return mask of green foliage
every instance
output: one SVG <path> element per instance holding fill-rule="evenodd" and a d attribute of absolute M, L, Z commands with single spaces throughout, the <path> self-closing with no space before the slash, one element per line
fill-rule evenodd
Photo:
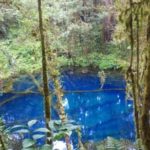
<path fill-rule="evenodd" d="M 73 65 L 73 63 L 72 59 L 67 59 L 67 57 L 63 55 L 58 57 L 57 56 L 57 60 L 58 64 L 57 62 L 58 67 L 65 66 L 69 66 Z"/>
<path fill-rule="evenodd" d="M 4 9 L 1 5 L 0 7 L 2 7 L 0 10 L 0 39 L 6 37 L 8 35 L 10 28 L 14 28 L 14 25 L 17 25 L 15 24 L 19 25 L 19 20 L 21 19 L 21 15 L 20 15 L 19 11 L 12 8 L 4 7 Z"/>
<path fill-rule="evenodd" d="M 36 120 L 32 120 L 27 123 L 27 126 L 23 125 L 16 125 L 11 128 L 11 130 L 15 130 L 14 133 L 26 133 L 31 135 L 32 137 L 32 139 L 27 139 L 29 138 L 24 139 L 22 143 L 23 149 L 21 150 L 37 150 L 37 146 L 36 143 L 38 139 L 45 137 L 45 134 L 41 134 L 44 133 L 51 132 L 46 128 L 39 128 L 33 131 L 32 132 L 31 127 L 38 121 Z M 70 136 L 73 130 L 77 130 L 76 129 L 81 127 L 77 125 L 73 125 L 70 123 L 75 122 L 71 120 L 64 123 L 61 122 L 61 120 L 54 120 L 49 122 L 49 126 L 52 130 L 53 131 L 53 135 L 52 137 L 48 137 L 48 140 L 52 140 L 51 139 L 55 140 L 59 140 L 66 135 Z M 43 145 L 43 146 L 38 149 L 41 150 L 51 150 L 52 148 L 51 146 L 47 145 Z M 20 129 L 17 128 L 21 128 L 22 129 Z M 15 129 L 19 129 L 18 130 L 17 130 Z"/>
<path fill-rule="evenodd" d="M 48 34 L 51 47 L 53 50 L 57 50 L 58 52 L 65 51 L 70 52 L 76 62 L 76 66 L 80 66 L 84 67 L 89 66 L 89 62 L 83 54 L 83 50 L 87 53 L 88 57 L 94 65 L 96 67 L 98 67 L 103 70 L 108 69 L 116 69 L 121 67 L 121 65 L 115 63 L 115 59 L 118 59 L 118 52 L 119 56 L 124 55 L 124 51 L 119 51 L 112 43 L 108 43 L 103 41 L 103 23 L 102 25 L 103 20 L 108 14 L 104 11 L 102 12 L 98 9 L 93 11 L 93 1 L 88 1 L 84 7 L 83 2 L 79 0 L 73 1 L 70 0 L 66 1 L 61 0 L 59 1 L 47 1 L 43 1 L 43 12 L 44 30 Z M 7 27 L 9 30 L 5 39 L 6 40 L 1 39 L 0 52 L 1 61 L 0 65 L 1 73 L 1 78 L 6 78 L 10 76 L 14 73 L 18 73 L 35 72 L 42 69 L 41 63 L 42 59 L 41 57 L 39 29 L 38 24 L 38 13 L 34 10 L 37 10 L 37 0 L 30 1 L 32 0 L 14 0 L 12 3 L 11 9 L 5 8 L 3 5 L 3 14 L 0 13 L 0 22 L 4 23 L 8 21 Z M 58 57 L 57 62 L 57 67 L 64 66 L 68 66 L 74 65 L 73 59 L 67 59 L 67 53 L 63 55 Z M 97 7 L 101 6 L 105 2 L 100 2 Z M 97 53 L 99 57 L 94 58 L 95 53 Z M 9 53 L 7 54 L 2 50 L 5 50 Z M 84 12 L 90 15 L 86 16 Z M 14 61 L 16 63 L 11 63 Z"/>
<path fill-rule="evenodd" d="M 128 150 L 132 149 L 137 150 L 145 150 L 140 142 L 140 147 L 141 147 L 140 149 L 137 143 L 133 143 L 128 141 L 122 140 L 117 140 L 111 137 L 106 137 L 108 138 L 104 141 L 106 142 L 103 142 L 99 143 L 96 147 L 97 150 Z"/>
<path fill-rule="evenodd" d="M 41 60 L 40 43 L 38 42 L 34 42 L 30 47 L 31 41 L 25 42 L 27 43 L 23 43 L 20 45 L 16 44 L 17 41 L 14 41 L 18 39 L 16 39 L 11 41 L 12 42 L 13 42 L 12 44 L 8 46 L 8 44 L 7 44 L 9 40 L 5 40 L 7 41 L 1 43 L 0 53 L 1 59 L 0 67 L 1 71 L 1 75 L 2 79 L 3 77 L 7 78 L 9 76 L 13 73 L 20 73 L 33 72 L 38 70 L 41 69 Z"/>
<path fill-rule="evenodd" d="M 99 65 L 100 70 L 113 69 L 116 67 L 118 69 L 117 63 L 116 65 L 115 62 L 116 56 L 114 55 L 100 55 L 99 57 L 99 61 L 97 62 Z"/>
<path fill-rule="evenodd" d="M 79 65 L 83 67 L 85 67 L 89 65 L 89 63 L 87 59 L 83 56 L 81 57 L 77 57 L 76 59 L 77 65 Z"/>
<path fill-rule="evenodd" d="M 22 143 L 23 149 L 21 150 L 37 150 L 36 145 L 37 140 L 41 138 L 45 137 L 45 134 L 41 134 L 43 133 L 50 132 L 48 129 L 44 128 L 39 128 L 33 131 L 32 132 L 31 127 L 38 121 L 36 120 L 32 120 L 28 122 L 27 126 L 23 125 L 16 125 L 11 128 L 11 130 L 15 130 L 14 133 L 26 133 L 31 135 L 32 137 L 32 139 L 27 139 L 29 138 L 24 139 Z M 41 133 L 39 135 L 39 132 L 43 132 Z M 20 129 L 17 128 L 21 128 L 22 129 Z M 42 149 L 44 150 L 44 147 Z M 17 130 L 15 129 L 19 129 L 18 130 Z M 46 147 L 45 149 L 46 150 Z"/>
<path fill-rule="evenodd" d="M 125 66 L 127 66 L 127 65 L 126 61 L 124 65 L 123 61 L 117 56 L 119 55 L 113 54 L 106 55 L 101 53 L 95 52 L 87 54 L 88 57 L 94 66 L 95 67 L 99 67 L 100 70 L 114 69 L 116 70 L 121 68 Z M 85 67 L 90 65 L 86 57 L 84 56 L 77 56 L 76 60 L 75 58 L 76 64 L 74 65 L 79 66 Z M 59 58 L 58 56 L 59 66 L 64 66 L 71 65 L 69 66 L 73 65 L 73 63 L 72 59 L 68 59 L 64 56 L 60 56 Z"/>
<path fill-rule="evenodd" d="M 39 150 L 52 150 L 52 146 L 46 144 L 41 147 L 40 148 Z"/>
<path fill-rule="evenodd" d="M 26 140 L 23 140 L 22 146 L 23 144 L 23 149 L 29 148 L 30 147 L 34 145 L 35 145 L 36 142 L 34 140 L 28 139 L 24 139 Z"/>
<path fill-rule="evenodd" d="M 9 133 L 8 135 L 9 131 L 9 128 L 6 128 L 5 124 L 4 126 L 3 123 L 2 118 L 4 117 L 0 117 L 0 137 L 1 135 L 0 140 L 1 138 L 0 145 L 0 149 L 2 149 L 2 141 L 3 143 L 5 148 L 8 148 L 8 143 L 9 145 L 8 141 L 8 137 Z"/>
<path fill-rule="evenodd" d="M 71 120 L 67 122 L 62 123 L 61 120 L 54 120 L 49 122 L 49 126 L 52 130 L 53 132 L 54 130 L 53 137 L 50 139 L 59 140 L 65 135 L 66 135 L 70 136 L 73 130 L 77 130 L 76 129 L 81 127 L 81 126 L 70 124 L 71 122 L 75 122 Z"/>

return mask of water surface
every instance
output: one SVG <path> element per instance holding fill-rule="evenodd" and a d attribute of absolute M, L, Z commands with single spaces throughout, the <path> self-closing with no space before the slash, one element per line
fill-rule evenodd
<path fill-rule="evenodd" d="M 125 89 L 125 82 L 123 76 L 119 74 L 114 74 L 110 73 L 106 75 L 106 81 L 103 88 L 108 90 L 96 92 L 88 92 L 93 90 L 97 90 L 101 87 L 100 80 L 97 75 L 97 72 L 93 73 L 86 73 L 88 74 L 78 73 L 71 74 L 67 71 L 62 74 L 61 79 L 62 88 L 68 91 L 73 91 L 70 93 L 66 93 L 63 97 L 64 105 L 68 118 L 75 120 L 77 124 L 83 125 L 82 132 L 82 138 L 83 142 L 90 140 L 94 141 L 98 141 L 102 140 L 108 136 L 111 136 L 115 138 L 120 139 L 120 138 L 134 140 L 135 132 L 134 133 L 133 110 L 133 106 L 132 101 L 125 101 L 125 90 L 113 90 L 116 89 Z M 34 128 L 41 127 L 45 125 L 44 117 L 43 99 L 42 95 L 36 94 L 29 94 L 20 96 L 9 102 L 1 106 L 0 111 L 0 115 L 5 117 L 3 119 L 6 124 L 8 124 L 20 120 L 33 119 L 38 118 L 38 122 Z M 29 77 L 26 77 L 13 84 L 13 91 L 23 91 L 28 88 L 34 85 L 32 81 Z M 0 97 L 1 102 L 6 100 L 15 95 L 7 93 Z M 52 108 L 52 119 L 58 119 L 58 114 Z M 71 138 L 76 143 L 77 136 L 74 132 Z M 37 87 L 32 89 L 36 92 Z M 50 83 L 51 89 L 54 88 Z M 38 75 L 36 78 L 40 78 Z M 76 92 L 78 91 L 84 91 L 82 92 Z"/>

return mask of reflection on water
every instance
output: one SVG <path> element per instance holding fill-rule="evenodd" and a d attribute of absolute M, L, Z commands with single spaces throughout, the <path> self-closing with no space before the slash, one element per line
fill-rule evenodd
<path fill-rule="evenodd" d="M 111 136 L 115 138 L 121 138 L 134 140 L 135 132 L 134 133 L 133 110 L 133 105 L 131 101 L 125 102 L 125 91 L 113 91 L 109 91 L 93 92 L 73 93 L 69 93 L 64 95 L 63 100 L 63 106 L 65 107 L 68 118 L 75 120 L 78 124 L 82 125 L 82 140 L 85 141 L 89 140 L 96 141 L 102 140 L 108 136 Z M 13 121 L 31 119 L 39 117 L 39 120 L 35 128 L 37 128 L 46 125 L 43 118 L 44 114 L 43 103 L 43 96 L 36 94 L 31 94 L 15 98 L 15 100 L 9 102 L 1 106 L 0 111 L 0 115 L 5 117 L 4 118 L 5 123 L 10 123 Z M 90 90 L 96 90 L 100 88 L 100 81 L 96 74 L 67 74 L 67 72 L 62 78 L 63 82 L 62 83 L 62 87 L 67 91 Z M 121 88 L 125 88 L 125 83 L 123 77 L 120 75 L 108 74 L 103 88 L 106 89 Z M 27 88 L 27 82 L 23 82 L 22 85 L 18 85 L 22 88 L 19 89 L 15 83 L 14 85 L 14 90 L 18 91 L 23 90 Z M 12 94 L 4 94 L 0 99 L 1 102 L 13 96 Z M 52 108 L 52 119 L 58 119 L 58 115 Z M 76 140 L 76 135 L 74 132 L 72 136 L 73 141 Z M 30 80 L 28 84 L 32 85 Z"/>
<path fill-rule="evenodd" d="M 75 120 L 80 124 L 84 126 L 83 131 L 83 136 L 85 141 L 87 140 L 91 140 L 98 141 L 103 139 L 107 137 L 108 136 L 112 136 L 116 138 L 125 138 L 134 139 L 134 133 L 133 112 L 132 103 L 131 101 L 125 102 L 125 94 L 124 92 L 112 91 L 102 91 L 104 92 L 90 93 L 86 93 L 74 94 L 72 97 L 72 94 L 67 94 L 64 99 L 68 98 L 68 106 L 67 105 L 66 108 L 66 112 L 68 113 L 68 117 Z M 69 109 L 67 109 L 67 107 L 69 107 Z"/>

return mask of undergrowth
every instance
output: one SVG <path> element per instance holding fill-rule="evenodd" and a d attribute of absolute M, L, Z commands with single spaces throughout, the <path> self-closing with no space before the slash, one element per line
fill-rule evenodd
<path fill-rule="evenodd" d="M 106 55 L 101 53 L 95 52 L 87 54 L 88 57 L 93 66 L 93 67 L 97 67 L 101 70 L 105 70 L 110 69 L 116 70 L 122 68 L 126 69 L 127 63 L 126 61 L 121 59 L 122 58 L 119 58 L 117 54 L 110 54 Z M 66 66 L 70 66 L 74 65 L 73 60 L 74 59 L 67 59 L 67 57 L 63 55 L 62 56 L 58 56 L 58 63 L 59 67 Z M 90 65 L 90 64 L 86 57 L 82 56 L 78 56 L 75 60 L 75 66 L 86 67 Z"/>
<path fill-rule="evenodd" d="M 134 142 L 134 143 L 128 140 L 122 140 L 124 139 L 118 140 L 111 137 L 107 137 L 105 140 L 95 143 L 91 144 L 87 144 L 85 145 L 87 149 L 92 150 L 145 150 L 142 144 L 141 145 L 141 141 L 140 139 L 136 142 Z"/>

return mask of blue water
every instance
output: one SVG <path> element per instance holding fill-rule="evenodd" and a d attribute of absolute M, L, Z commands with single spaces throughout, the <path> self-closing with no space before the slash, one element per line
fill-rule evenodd
<path fill-rule="evenodd" d="M 75 120 L 77 124 L 82 125 L 82 138 L 83 142 L 90 140 L 94 141 L 98 141 L 102 140 L 108 136 L 111 136 L 115 138 L 120 139 L 120 138 L 134 140 L 135 135 L 133 117 L 133 106 L 132 101 L 125 102 L 125 91 L 123 90 L 121 91 L 115 90 L 96 92 L 85 92 L 87 90 L 96 90 L 101 87 L 100 80 L 97 76 L 97 72 L 85 74 L 81 73 L 77 73 L 71 74 L 67 71 L 62 74 L 61 79 L 62 88 L 68 91 L 78 91 L 82 90 L 83 92 L 79 93 L 74 92 L 65 94 L 63 97 L 64 105 L 68 118 Z M 12 125 L 17 124 L 11 122 L 28 119 L 34 119 L 39 117 L 38 122 L 34 128 L 43 127 L 45 124 L 44 118 L 43 97 L 38 94 L 30 94 L 28 95 L 23 95 L 1 106 L 0 111 L 0 116 L 4 116 L 4 123 Z M 110 73 L 106 75 L 106 81 L 104 85 L 103 89 L 112 89 L 121 88 L 125 89 L 126 84 L 122 75 Z M 23 91 L 28 88 L 34 85 L 30 77 L 25 77 L 18 81 L 14 83 L 13 88 L 14 91 Z M 0 102 L 4 101 L 9 98 L 13 96 L 13 94 L 4 94 L 0 98 Z M 58 119 L 58 115 L 52 108 L 52 119 Z M 76 133 L 73 133 L 71 137 L 73 142 L 77 143 Z M 40 76 L 35 77 L 40 81 Z M 38 88 L 33 88 L 35 92 Z M 51 89 L 53 89 L 53 87 L 50 83 Z"/>

